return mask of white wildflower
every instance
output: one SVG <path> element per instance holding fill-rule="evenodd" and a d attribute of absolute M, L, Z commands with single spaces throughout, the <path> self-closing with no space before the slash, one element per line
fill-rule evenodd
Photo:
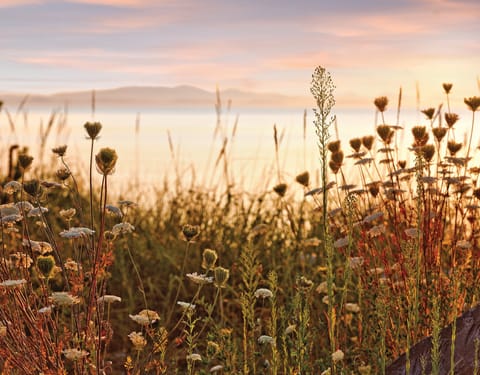
<path fill-rule="evenodd" d="M 183 310 L 191 310 L 191 311 L 195 310 L 196 306 L 196 305 L 189 303 L 181 301 L 178 301 L 177 304 L 182 307 Z"/>
<path fill-rule="evenodd" d="M 3 188 L 4 192 L 8 195 L 11 195 L 21 190 L 22 188 L 22 184 L 17 181 L 13 180 L 6 183 Z"/>
<path fill-rule="evenodd" d="M 112 231 L 115 235 L 134 232 L 135 228 L 131 223 L 125 222 L 124 223 L 120 223 L 113 226 Z"/>
<path fill-rule="evenodd" d="M 116 302 L 121 302 L 121 297 L 113 295 L 106 295 L 102 296 L 97 299 L 97 303 L 106 303 L 108 304 Z"/>
<path fill-rule="evenodd" d="M 48 212 L 49 211 L 48 208 L 39 206 L 40 207 L 36 207 L 30 210 L 29 211 L 27 215 L 29 217 L 42 217 L 43 214 Z"/>
<path fill-rule="evenodd" d="M 192 273 L 188 273 L 186 274 L 187 278 L 197 284 L 208 284 L 213 283 L 213 277 L 206 276 L 206 274 L 199 274 L 196 272 Z"/>
<path fill-rule="evenodd" d="M 201 361 L 202 359 L 201 355 L 197 353 L 193 353 L 186 356 L 187 361 L 193 361 L 191 362 L 197 361 Z"/>
<path fill-rule="evenodd" d="M 337 350 L 333 353 L 332 354 L 332 361 L 336 363 L 344 359 L 344 353 L 341 349 Z"/>
<path fill-rule="evenodd" d="M 358 304 L 354 303 L 346 303 L 345 306 L 346 311 L 354 313 L 356 313 L 360 312 L 360 308 Z"/>
<path fill-rule="evenodd" d="M 268 344 L 272 345 L 274 344 L 274 340 L 271 336 L 265 335 L 261 335 L 258 339 L 258 343 L 263 345 L 264 344 Z"/>
<path fill-rule="evenodd" d="M 88 352 L 84 350 L 74 349 L 66 349 L 62 351 L 62 352 L 68 360 L 76 361 L 85 357 L 89 355 L 89 353 Z"/>
<path fill-rule="evenodd" d="M 269 289 L 265 288 L 260 288 L 256 290 L 254 294 L 256 298 L 261 298 L 263 299 L 268 298 L 272 298 L 273 296 L 273 294 Z"/>

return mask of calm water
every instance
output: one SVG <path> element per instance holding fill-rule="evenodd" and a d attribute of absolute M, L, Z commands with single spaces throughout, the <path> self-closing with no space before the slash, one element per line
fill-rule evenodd
<path fill-rule="evenodd" d="M 215 170 L 214 165 L 224 144 L 224 138 L 228 139 L 226 148 L 229 162 L 229 181 L 246 189 L 267 189 L 278 182 L 273 136 L 275 124 L 279 141 L 279 161 L 282 181 L 291 182 L 298 173 L 308 169 L 313 175 L 318 167 L 318 157 L 312 110 L 307 111 L 306 124 L 306 135 L 304 139 L 304 110 L 235 110 L 222 114 L 219 125 L 214 108 L 210 110 L 148 110 L 138 114 L 134 111 L 98 111 L 95 115 L 95 121 L 100 121 L 103 125 L 101 137 L 95 146 L 95 150 L 107 146 L 115 149 L 119 155 L 118 167 L 111 181 L 121 190 L 132 182 L 140 182 L 144 186 L 155 186 L 164 183 L 165 179 L 173 183 L 177 174 L 186 184 L 194 178 L 199 184 L 209 185 L 223 179 L 223 159 Z M 46 150 L 61 144 L 68 144 L 69 160 L 76 170 L 87 170 L 90 142 L 86 140 L 83 124 L 93 119 L 90 113 L 77 111 L 66 114 L 65 128 L 59 131 L 57 119 L 47 139 Z M 40 129 L 45 129 L 51 110 L 30 110 L 15 117 L 15 133 L 11 132 L 5 112 L 0 113 L 1 145 L 16 143 L 29 146 L 35 159 L 40 158 Z M 336 110 L 339 137 L 344 141 L 344 149 L 348 150 L 347 142 L 351 137 L 373 134 L 375 114 L 373 110 Z M 419 123 L 428 124 L 420 114 L 411 111 L 402 114 L 400 124 L 408 128 Z M 396 122 L 394 111 L 386 114 L 386 122 L 392 124 Z M 169 147 L 168 132 L 174 148 L 174 158 Z M 469 123 L 465 120 L 462 129 L 467 130 Z M 407 141 L 412 141 L 409 132 L 405 132 Z M 336 138 L 335 129 L 331 128 L 332 138 Z M 466 112 L 462 117 L 469 119 Z"/>

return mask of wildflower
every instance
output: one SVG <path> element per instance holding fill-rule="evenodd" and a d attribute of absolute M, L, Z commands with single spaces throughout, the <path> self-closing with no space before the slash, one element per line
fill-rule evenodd
<path fill-rule="evenodd" d="M 342 350 L 337 350 L 333 353 L 332 354 L 332 361 L 336 363 L 344 359 L 344 354 Z"/>
<path fill-rule="evenodd" d="M 385 233 L 385 227 L 383 224 L 379 224 L 381 225 L 373 226 L 368 232 L 368 234 L 372 237 L 377 237 L 379 236 L 383 233 Z"/>
<path fill-rule="evenodd" d="M 327 294 L 328 292 L 328 285 L 327 281 L 322 281 L 317 287 L 315 291 L 320 294 Z M 336 286 L 333 282 L 332 284 L 333 290 L 334 288 L 335 290 Z"/>
<path fill-rule="evenodd" d="M 7 224 L 13 224 L 17 222 L 22 220 L 24 218 L 19 214 L 10 214 L 12 215 L 1 216 L 0 219 L 2 223 Z"/>
<path fill-rule="evenodd" d="M 67 221 L 71 221 L 75 215 L 76 213 L 76 209 L 74 208 L 71 208 L 67 209 L 63 209 L 59 211 L 60 216 Z"/>
<path fill-rule="evenodd" d="M 372 149 L 373 143 L 375 139 L 375 137 L 373 136 L 363 136 L 361 140 L 362 140 L 362 144 L 366 149 L 370 151 Z"/>
<path fill-rule="evenodd" d="M 65 156 L 66 151 L 67 149 L 67 145 L 61 145 L 63 146 L 59 146 L 52 149 L 52 152 L 57 155 L 61 157 Z"/>
<path fill-rule="evenodd" d="M 223 366 L 221 365 L 217 365 L 212 367 L 211 367 L 209 371 L 210 373 L 214 373 L 222 370 L 223 368 Z"/>
<path fill-rule="evenodd" d="M 11 263 L 13 267 L 22 268 L 28 269 L 33 264 L 33 260 L 32 259 L 29 255 L 22 252 L 18 252 L 10 254 Z"/>
<path fill-rule="evenodd" d="M 340 151 L 341 140 L 336 140 L 336 141 L 332 141 L 327 144 L 327 148 L 332 154 Z"/>
<path fill-rule="evenodd" d="M 428 108 L 421 111 L 427 118 L 427 119 L 432 120 L 435 112 L 435 108 Z"/>
<path fill-rule="evenodd" d="M 72 349 L 66 349 L 62 351 L 62 352 L 68 360 L 76 361 L 85 357 L 89 355 L 89 353 L 88 352 L 84 350 Z"/>
<path fill-rule="evenodd" d="M 133 232 L 135 229 L 135 227 L 131 224 L 127 222 L 122 222 L 124 223 L 120 223 L 113 226 L 112 231 L 112 232 L 114 235 L 125 234 Z"/>
<path fill-rule="evenodd" d="M 196 305 L 189 303 L 181 301 L 177 301 L 177 304 L 182 307 L 183 310 L 188 311 L 186 310 L 194 311 L 196 307 Z"/>
<path fill-rule="evenodd" d="M 269 289 L 265 288 L 260 288 L 256 290 L 254 294 L 256 298 L 261 298 L 263 299 L 268 298 L 272 298 L 273 296 L 273 294 Z"/>
<path fill-rule="evenodd" d="M 61 168 L 56 171 L 56 176 L 62 181 L 64 181 L 70 177 L 71 173 L 67 168 Z"/>
<path fill-rule="evenodd" d="M 38 312 L 41 314 L 48 314 L 52 312 L 54 306 L 52 305 L 48 305 L 50 306 L 46 306 L 39 309 Z"/>
<path fill-rule="evenodd" d="M 149 325 L 154 323 L 155 321 L 160 320 L 160 317 L 157 312 L 152 310 L 144 309 L 137 314 L 135 315 L 129 315 L 129 317 L 137 323 L 143 326 Z"/>
<path fill-rule="evenodd" d="M 78 272 L 80 268 L 80 265 L 75 261 L 70 258 L 68 258 L 64 264 L 65 269 L 71 271 Z"/>
<path fill-rule="evenodd" d="M 80 303 L 80 298 L 71 294 L 67 292 L 53 292 L 50 298 L 53 303 L 58 305 L 65 306 L 69 306 Z"/>
<path fill-rule="evenodd" d="M 345 306 L 346 311 L 354 313 L 356 313 L 360 312 L 360 308 L 358 304 L 354 303 L 346 303 Z"/>
<path fill-rule="evenodd" d="M 188 278 L 192 281 L 197 284 L 206 284 L 213 283 L 213 277 L 209 277 L 205 275 L 207 274 L 197 274 L 197 272 L 193 272 L 195 273 L 187 273 L 187 278 Z"/>
<path fill-rule="evenodd" d="M 286 334 L 284 335 L 288 335 L 296 331 L 296 325 L 294 324 L 287 326 L 284 333 Z"/>
<path fill-rule="evenodd" d="M 216 251 L 211 249 L 206 249 L 203 251 L 202 258 L 202 265 L 201 263 L 202 268 L 207 270 L 211 270 L 213 269 L 218 258 Z"/>
<path fill-rule="evenodd" d="M 191 361 L 193 362 L 197 361 L 201 361 L 202 359 L 201 355 L 197 353 L 193 353 L 186 356 L 187 361 Z"/>
<path fill-rule="evenodd" d="M 432 127 L 432 132 L 437 142 L 441 142 L 442 140 L 445 136 L 447 132 L 447 128 L 441 127 L 434 127 L 433 129 Z"/>
<path fill-rule="evenodd" d="M 13 180 L 13 181 L 8 182 L 4 185 L 3 190 L 7 195 L 11 195 L 21 190 L 22 188 L 22 184 L 17 181 Z"/>
<path fill-rule="evenodd" d="M 393 137 L 394 132 L 389 125 L 381 125 L 377 126 L 377 133 L 382 140 L 385 144 L 389 144 L 391 141 Z"/>
<path fill-rule="evenodd" d="M 271 336 L 265 335 L 261 335 L 258 339 L 258 343 L 262 345 L 264 344 L 268 344 L 272 345 L 274 344 L 274 340 Z"/>
<path fill-rule="evenodd" d="M 453 86 L 453 84 L 451 83 L 443 83 L 442 86 L 446 94 L 449 94 Z"/>
<path fill-rule="evenodd" d="M 34 207 L 30 202 L 26 201 L 22 201 L 15 203 L 14 207 L 15 206 L 19 211 L 23 212 L 27 212 L 33 209 Z"/>
<path fill-rule="evenodd" d="M 95 157 L 96 164 L 98 172 L 104 176 L 112 174 L 114 172 L 116 163 L 118 158 L 118 156 L 115 150 L 110 148 L 102 148 Z"/>
<path fill-rule="evenodd" d="M 469 108 L 472 112 L 475 112 L 480 106 L 480 97 L 478 96 L 473 96 L 475 97 L 465 98 L 464 97 L 464 102 Z"/>
<path fill-rule="evenodd" d="M 227 281 L 229 277 L 229 270 L 222 267 L 216 267 L 214 270 L 215 281 L 215 285 L 219 288 L 225 288 Z"/>
<path fill-rule="evenodd" d="M 375 98 L 374 103 L 379 112 L 384 112 L 388 103 L 388 98 L 384 96 L 379 97 Z"/>
<path fill-rule="evenodd" d="M 86 130 L 88 135 L 91 140 L 93 140 L 97 139 L 98 135 L 100 132 L 102 128 L 102 127 L 101 123 L 97 122 L 92 123 L 90 122 L 86 122 L 84 125 L 85 130 Z"/>
<path fill-rule="evenodd" d="M 43 213 L 44 213 L 48 212 L 48 208 L 39 206 L 34 208 L 29 211 L 27 216 L 30 217 L 41 217 Z"/>
<path fill-rule="evenodd" d="M 123 215 L 121 210 L 117 206 L 109 205 L 111 204 L 107 205 L 106 205 L 105 209 L 106 207 L 107 212 L 111 213 L 111 214 L 120 218 L 122 218 Z"/>
<path fill-rule="evenodd" d="M 352 138 L 354 139 L 350 139 L 349 143 L 353 150 L 357 153 L 359 152 L 362 144 L 362 140 L 359 138 Z"/>
<path fill-rule="evenodd" d="M 211 354 L 211 356 L 213 356 L 219 353 L 221 349 L 220 345 L 213 341 L 207 341 L 207 353 Z"/>
<path fill-rule="evenodd" d="M 287 185 L 284 183 L 280 183 L 273 187 L 273 191 L 279 195 L 280 197 L 284 197 L 285 194 L 287 189 Z"/>
<path fill-rule="evenodd" d="M 60 232 L 60 236 L 65 238 L 72 239 L 84 237 L 88 235 L 92 235 L 96 232 L 95 231 L 85 227 L 73 227 L 68 230 L 63 230 L 65 231 Z"/>
<path fill-rule="evenodd" d="M 23 188 L 27 194 L 28 193 L 31 196 L 35 198 L 39 198 L 42 193 L 43 192 L 42 187 L 39 181 L 37 180 L 32 180 L 28 181 L 23 184 Z"/>
<path fill-rule="evenodd" d="M 25 153 L 20 153 L 22 154 L 18 155 L 18 163 L 22 171 L 24 171 L 28 169 L 30 167 L 32 163 L 34 158 L 31 156 Z"/>
<path fill-rule="evenodd" d="M 195 238 L 199 233 L 199 227 L 195 225 L 191 225 L 187 224 L 188 225 L 184 225 L 182 229 L 182 232 L 188 242 L 189 242 Z"/>
<path fill-rule="evenodd" d="M 300 184 L 306 187 L 309 185 L 309 172 L 307 171 L 304 172 L 296 176 L 296 181 Z"/>
<path fill-rule="evenodd" d="M 459 120 L 459 115 L 454 113 L 445 113 L 444 118 L 445 116 L 445 120 L 449 128 L 452 128 L 455 123 Z"/>
<path fill-rule="evenodd" d="M 11 288 L 12 288 L 26 284 L 26 280 L 24 279 L 9 279 L 4 281 L 3 280 L 0 284 L 0 287 Z"/>
<path fill-rule="evenodd" d="M 313 285 L 313 281 L 310 280 L 303 276 L 301 276 L 301 277 L 297 279 L 297 284 L 298 288 L 300 291 L 305 292 L 309 291 Z"/>
<path fill-rule="evenodd" d="M 128 337 L 132 343 L 135 349 L 135 350 L 140 351 L 146 346 L 147 342 L 142 333 L 140 332 L 134 332 L 136 331 L 129 333 Z"/>
<path fill-rule="evenodd" d="M 37 267 L 41 274 L 41 275 L 47 279 L 49 279 L 52 275 L 55 265 L 55 260 L 53 256 L 52 255 L 46 256 L 41 255 L 37 257 L 36 263 Z"/>
<path fill-rule="evenodd" d="M 116 302 L 121 302 L 121 297 L 113 295 L 103 295 L 97 299 L 97 303 L 105 303 L 110 304 Z"/>

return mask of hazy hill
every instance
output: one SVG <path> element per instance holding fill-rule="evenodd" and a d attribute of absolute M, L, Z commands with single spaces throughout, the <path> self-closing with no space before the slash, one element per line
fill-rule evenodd
<path fill-rule="evenodd" d="M 163 87 L 154 87 L 132 86 L 112 89 L 100 90 L 95 90 L 95 101 L 97 108 L 119 108 L 123 107 L 134 108 L 174 108 L 178 107 L 187 108 L 212 108 L 216 102 L 216 92 L 208 91 L 191 86 Z M 266 93 L 255 93 L 232 89 L 220 90 L 220 96 L 223 106 L 231 100 L 234 106 L 238 108 L 244 107 L 271 108 L 303 108 L 312 106 L 308 97 L 292 97 L 278 94 Z M 65 92 L 48 95 L 33 94 L 29 95 L 5 93 L 0 94 L 0 99 L 11 111 L 15 108 L 27 97 L 27 107 L 46 106 L 53 108 L 67 104 L 71 108 L 90 108 L 92 101 L 92 91 L 77 91 L 75 92 Z"/>

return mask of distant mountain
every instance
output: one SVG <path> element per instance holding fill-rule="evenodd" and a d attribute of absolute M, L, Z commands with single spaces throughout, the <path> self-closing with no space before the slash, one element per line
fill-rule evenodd
<path fill-rule="evenodd" d="M 47 107 L 52 108 L 66 105 L 70 108 L 77 108 L 90 109 L 94 92 L 96 108 L 134 108 L 212 108 L 217 101 L 215 92 L 207 91 L 196 87 L 183 85 L 174 87 L 154 87 L 134 86 L 111 89 L 88 91 L 65 92 L 48 95 L 33 94 L 29 95 L 6 93 L 0 94 L 0 99 L 8 109 L 13 110 L 26 98 L 26 107 Z M 256 93 L 232 89 L 220 90 L 220 97 L 222 105 L 226 106 L 230 101 L 235 108 L 304 108 L 313 106 L 309 97 L 298 97 L 269 93 Z"/>

